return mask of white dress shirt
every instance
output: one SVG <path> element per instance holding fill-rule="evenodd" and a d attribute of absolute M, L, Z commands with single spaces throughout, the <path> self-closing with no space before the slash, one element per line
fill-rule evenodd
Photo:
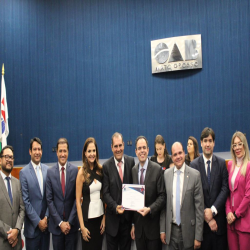
<path fill-rule="evenodd" d="M 65 189 L 66 187 L 66 171 L 67 161 L 64 166 L 63 167 L 64 167 L 64 171 L 65 183 Z M 61 183 L 61 178 L 62 170 L 61 169 L 62 167 L 59 162 L 58 163 L 59 167 L 60 181 Z"/>
<path fill-rule="evenodd" d="M 122 166 L 121 167 L 123 176 L 124 178 L 124 164 L 125 164 L 124 160 L 124 156 L 122 156 L 121 163 L 122 161 Z M 119 168 L 118 163 L 120 163 L 116 160 L 115 156 L 114 159 L 117 170 L 119 175 Z"/>
<path fill-rule="evenodd" d="M 1 170 L 0 172 L 4 181 L 4 183 L 6 187 L 7 192 L 8 194 L 8 187 L 7 180 L 4 178 L 7 177 Z M 10 173 L 8 177 L 10 177 L 10 181 L 9 179 L 10 183 L 10 184 L 12 196 L 13 198 L 12 185 L 12 180 L 11 182 L 12 178 L 11 174 Z"/>
<path fill-rule="evenodd" d="M 211 177 L 212 167 L 212 156 L 214 155 L 211 155 L 211 156 L 208 160 L 204 155 L 203 153 L 203 157 L 205 168 L 206 174 L 207 176 L 207 170 L 208 166 L 207 162 L 209 159 L 210 163 L 210 175 Z M 213 204 L 211 208 L 212 212 L 213 212 L 217 215 L 218 212 L 215 206 Z"/>
<path fill-rule="evenodd" d="M 41 190 L 43 190 L 43 177 L 40 163 L 38 164 L 39 168 L 39 171 L 38 172 L 40 176 L 41 184 Z M 32 160 L 31 163 L 33 167 L 36 174 L 37 176 L 36 166 L 37 168 L 37 166 Z"/>
<path fill-rule="evenodd" d="M 173 199 L 173 223 L 176 223 L 176 192 L 177 176 L 177 170 L 178 170 L 175 165 L 174 167 L 174 171 L 173 182 L 173 197 L 172 195 Z M 179 169 L 181 173 L 180 174 L 180 205 L 181 207 L 182 196 L 184 180 L 185 163 L 185 161 L 180 169 Z"/>

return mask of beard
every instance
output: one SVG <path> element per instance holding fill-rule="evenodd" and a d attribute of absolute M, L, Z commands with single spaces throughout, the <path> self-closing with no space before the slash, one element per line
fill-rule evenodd
<path fill-rule="evenodd" d="M 2 168 L 1 166 L 2 170 L 5 170 L 3 171 L 7 173 L 10 174 L 13 168 L 13 166 L 10 168 L 6 168 L 6 166 L 2 166 Z"/>

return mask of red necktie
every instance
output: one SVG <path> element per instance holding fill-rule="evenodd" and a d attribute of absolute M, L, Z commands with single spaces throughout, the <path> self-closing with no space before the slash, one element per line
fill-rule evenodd
<path fill-rule="evenodd" d="M 123 183 L 123 179 L 122 166 L 122 161 L 121 161 L 119 162 L 118 163 L 119 171 L 119 175 L 122 183 Z"/>
<path fill-rule="evenodd" d="M 66 168 L 62 167 L 61 170 L 62 171 L 61 176 L 61 184 L 63 195 L 64 197 L 65 193 L 65 180 L 64 169 Z"/>

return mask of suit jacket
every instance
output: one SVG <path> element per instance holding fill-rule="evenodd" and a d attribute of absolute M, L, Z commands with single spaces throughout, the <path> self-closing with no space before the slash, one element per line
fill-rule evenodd
<path fill-rule="evenodd" d="M 248 162 L 247 167 L 246 175 L 242 176 L 240 172 L 242 170 L 240 169 L 236 177 L 234 185 L 234 189 L 232 188 L 231 181 L 233 174 L 232 170 L 231 172 L 232 166 L 232 162 L 231 160 L 228 164 L 228 169 L 229 177 L 228 182 L 229 184 L 230 194 L 227 199 L 226 204 L 226 215 L 230 212 L 235 212 L 238 219 L 231 225 L 228 224 L 228 228 L 233 227 L 238 230 L 242 232 L 246 232 L 250 233 L 250 162 Z M 234 207 L 232 207 L 232 198 L 234 198 Z"/>
<path fill-rule="evenodd" d="M 28 238 L 34 238 L 38 236 L 41 231 L 38 226 L 40 220 L 44 218 L 45 216 L 49 217 L 49 214 L 47 206 L 46 193 L 46 181 L 48 166 L 40 163 L 43 179 L 43 193 L 41 193 L 39 184 L 36 173 L 33 166 L 31 162 L 21 170 L 19 174 L 19 179 L 21 184 L 23 201 L 25 206 L 25 211 L 24 232 L 24 236 Z"/>
<path fill-rule="evenodd" d="M 196 169 L 200 172 L 202 181 L 204 200 L 204 208 L 210 208 L 214 205 L 217 210 L 217 214 L 214 218 L 216 221 L 218 228 L 216 234 L 221 235 L 227 232 L 226 225 L 227 225 L 225 209 L 225 205 L 227 197 L 229 193 L 228 182 L 228 174 L 225 162 L 225 160 L 215 155 L 212 156 L 212 166 L 211 173 L 210 186 L 209 186 L 206 173 L 205 166 L 203 158 L 203 154 L 190 163 L 190 167 Z M 204 233 L 208 233 L 211 232 L 209 225 L 204 221 Z"/>
<path fill-rule="evenodd" d="M 23 202 L 20 183 L 19 180 L 12 176 L 11 178 L 12 190 L 13 201 L 13 205 L 12 205 L 3 179 L 0 173 L 0 249 L 9 250 L 22 250 L 21 236 L 20 232 L 18 236 L 18 241 L 17 245 L 13 248 L 11 246 L 8 242 L 7 237 L 7 231 L 11 229 L 17 228 L 21 231 L 24 219 L 25 213 L 25 208 Z"/>
<path fill-rule="evenodd" d="M 163 179 L 162 170 L 160 165 L 149 160 L 148 163 L 146 174 L 144 182 L 145 188 L 145 207 L 150 207 L 150 212 L 144 217 L 140 214 L 138 212 L 134 212 L 134 216 L 133 220 L 135 225 L 135 238 L 141 238 L 143 230 L 144 230 L 146 237 L 151 240 L 159 239 L 160 235 L 160 212 L 165 204 L 165 187 Z M 139 163 L 134 166 L 132 170 L 133 184 L 139 184 L 138 179 Z"/>
<path fill-rule="evenodd" d="M 120 224 L 120 221 L 125 220 L 131 224 L 132 216 L 132 212 L 126 210 L 122 215 L 116 214 L 116 207 L 122 203 L 122 183 L 118 172 L 115 163 L 114 157 L 109 158 L 103 165 L 103 197 L 104 201 L 107 205 L 106 212 L 106 232 L 114 237 L 117 235 Z M 132 184 L 132 169 L 135 164 L 134 158 L 126 155 L 124 155 L 124 166 L 123 183 L 128 184 Z"/>
<path fill-rule="evenodd" d="M 62 221 L 67 221 L 70 223 L 71 227 L 70 233 L 76 232 L 79 228 L 79 224 L 77 216 L 75 197 L 76 177 L 77 177 L 78 169 L 77 167 L 68 162 L 67 161 L 66 172 L 66 176 L 65 197 L 62 191 L 60 178 L 59 167 L 58 163 L 47 171 L 46 188 L 46 194 L 47 202 L 49 210 L 50 217 L 49 226 L 49 230 L 52 234 L 59 235 L 61 234 L 61 230 L 58 224 Z M 62 216 L 65 212 L 65 218 Z"/>
<path fill-rule="evenodd" d="M 199 172 L 185 165 L 184 178 L 181 205 L 180 209 L 183 243 L 185 248 L 191 248 L 194 244 L 194 240 L 202 241 L 203 237 L 204 208 L 204 202 L 202 186 L 200 174 Z M 173 187 L 174 167 L 165 171 L 164 175 L 164 179 L 166 190 L 166 208 L 162 210 L 160 222 L 160 232 L 166 232 L 166 241 L 168 245 L 170 243 L 171 231 L 173 216 Z"/>

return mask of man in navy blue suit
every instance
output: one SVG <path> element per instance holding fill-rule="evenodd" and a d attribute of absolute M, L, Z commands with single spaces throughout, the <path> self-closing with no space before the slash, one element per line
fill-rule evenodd
<path fill-rule="evenodd" d="M 202 150 L 203 150 L 203 155 L 202 155 L 191 162 L 190 166 L 196 169 L 200 172 L 201 176 L 203 189 L 204 199 L 204 219 L 203 241 L 201 245 L 202 250 L 227 250 L 227 224 L 225 210 L 225 206 L 226 200 L 229 194 L 228 179 L 228 172 L 226 167 L 225 160 L 213 154 L 213 150 L 215 145 L 215 135 L 214 131 L 210 128 L 206 127 L 202 132 L 200 137 Z"/>
<path fill-rule="evenodd" d="M 30 142 L 30 146 L 29 153 L 31 157 L 31 162 L 27 165 L 20 171 L 19 176 L 20 181 L 22 190 L 22 194 L 25 207 L 25 213 L 24 232 L 26 248 L 28 250 L 49 250 L 50 235 L 48 231 L 48 220 L 49 214 L 47 206 L 46 193 L 46 181 L 48 166 L 41 163 L 42 151 L 42 143 L 40 139 L 35 136 Z"/>
<path fill-rule="evenodd" d="M 57 143 L 57 151 L 58 163 L 54 166 L 48 170 L 47 174 L 46 187 L 46 194 L 47 200 L 50 216 L 49 226 L 49 230 L 52 234 L 53 248 L 55 250 L 75 250 L 77 241 L 77 231 L 79 228 L 79 224 L 77 216 L 75 197 L 75 193 L 76 179 L 78 171 L 78 168 L 67 161 L 68 157 L 69 149 L 69 145 L 67 139 L 63 138 L 60 138 Z"/>

